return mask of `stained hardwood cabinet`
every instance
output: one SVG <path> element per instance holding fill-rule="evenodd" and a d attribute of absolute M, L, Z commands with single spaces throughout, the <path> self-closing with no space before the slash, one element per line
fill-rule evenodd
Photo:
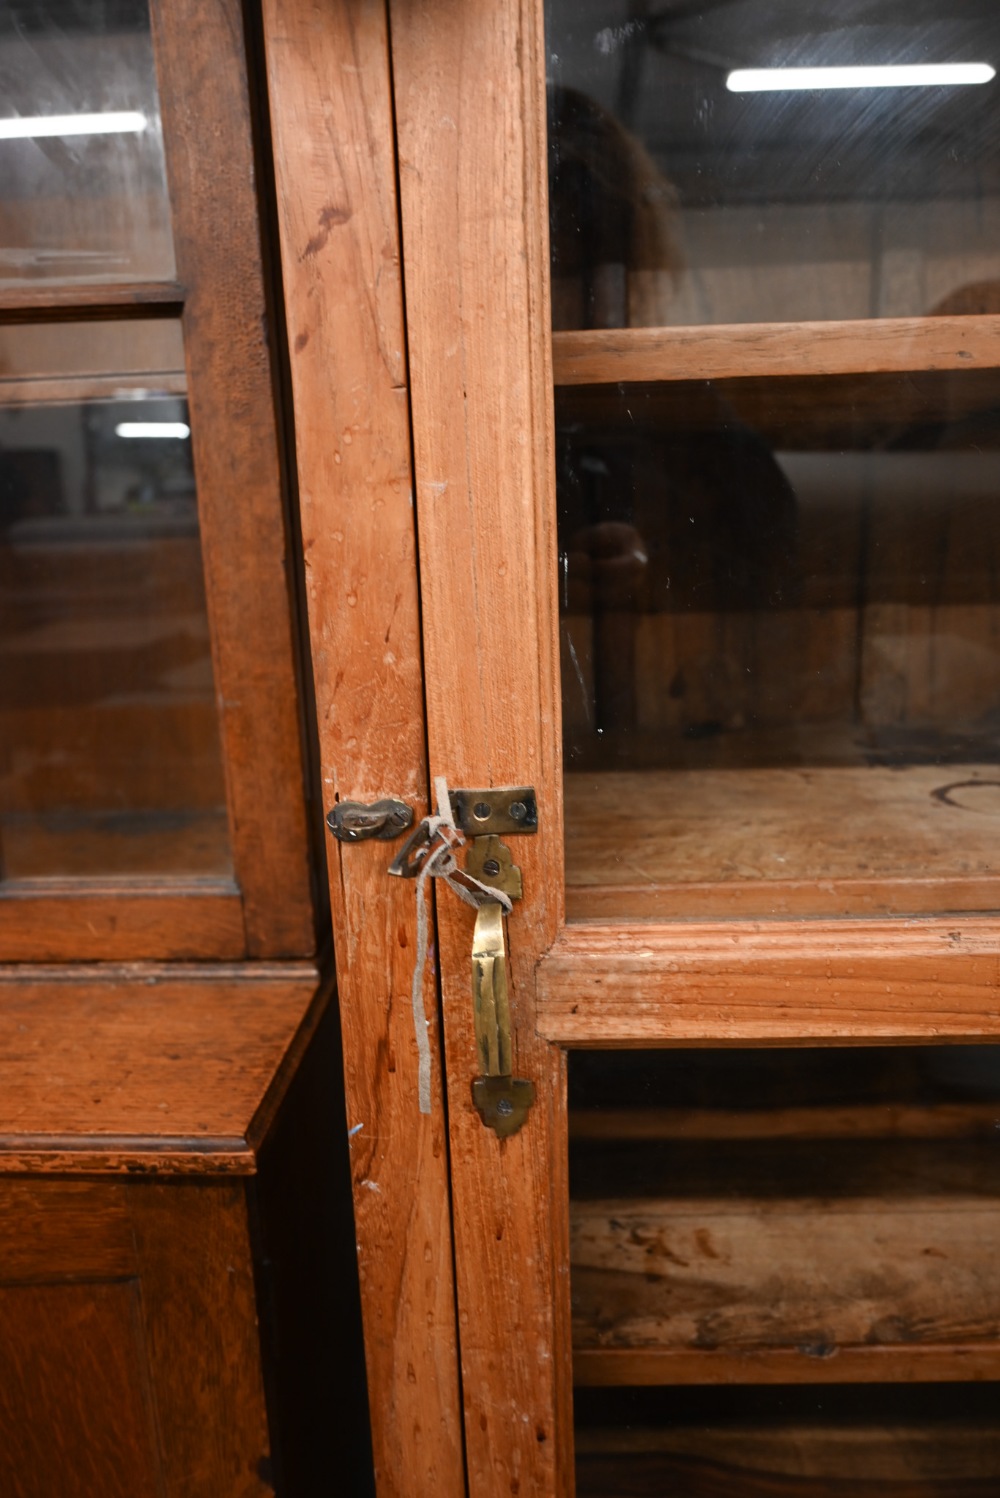
<path fill-rule="evenodd" d="M 275 288 L 265 271 L 268 165 L 254 59 L 260 24 L 239 5 L 28 2 L 0 17 L 0 919 L 0 1490 L 14 1496 L 317 1493 L 335 1470 L 359 1493 L 370 1485 L 336 1019 L 323 905 L 317 893 L 290 478 L 284 446 Z"/>

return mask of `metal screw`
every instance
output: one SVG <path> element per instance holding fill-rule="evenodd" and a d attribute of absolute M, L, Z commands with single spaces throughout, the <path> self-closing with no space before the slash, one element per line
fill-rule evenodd
<path fill-rule="evenodd" d="M 483 868 L 483 873 L 487 876 L 494 877 L 500 874 L 500 864 L 498 860 L 491 858 L 484 861 Z"/>
<path fill-rule="evenodd" d="M 513 1103 L 508 1098 L 502 1098 L 497 1101 L 496 1110 L 499 1115 L 505 1117 L 509 1117 L 514 1111 Z"/>
<path fill-rule="evenodd" d="M 492 812 L 492 808 L 490 804 L 482 800 L 474 806 L 473 811 L 474 816 L 480 821 L 484 821 L 488 819 Z"/>
<path fill-rule="evenodd" d="M 410 813 L 408 809 L 401 806 L 392 813 L 392 821 L 396 824 L 402 827 L 408 825 L 410 820 Z"/>
<path fill-rule="evenodd" d="M 509 805 L 508 811 L 511 818 L 516 821 L 522 821 L 527 815 L 527 807 L 522 801 L 515 801 Z"/>

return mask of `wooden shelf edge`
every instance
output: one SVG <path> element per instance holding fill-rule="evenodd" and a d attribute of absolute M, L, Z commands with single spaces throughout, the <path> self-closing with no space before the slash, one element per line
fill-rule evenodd
<path fill-rule="evenodd" d="M 575 1349 L 573 1356 L 574 1384 L 591 1387 L 732 1384 L 934 1382 L 986 1381 L 1000 1378 L 1000 1343 L 968 1344 L 927 1344 L 903 1346 L 875 1345 L 817 1349 L 775 1348 L 745 1350 L 639 1349 L 625 1348 Z"/>
<path fill-rule="evenodd" d="M 565 927 L 536 970 L 536 1027 L 549 1042 L 580 1046 L 666 1044 L 847 1044 L 878 1040 L 923 1043 L 969 1040 L 1000 1040 L 1000 923 L 980 916 L 946 918 L 681 923 L 585 924 Z"/>
<path fill-rule="evenodd" d="M 74 1136 L 20 1136 L 0 1136 L 0 1176 L 29 1174 L 118 1175 L 248 1175 L 256 1172 L 256 1153 L 246 1140 L 238 1137 L 200 1138 L 169 1138 Z"/>
<path fill-rule="evenodd" d="M 182 285 L 174 281 L 130 282 L 51 285 L 42 282 L 0 289 L 0 325 L 24 321 L 65 321 L 178 316 L 183 308 L 186 292 Z"/>
<path fill-rule="evenodd" d="M 555 332 L 552 339 L 554 380 L 557 386 L 774 376 L 860 374 L 996 367 L 1000 315 L 853 320 L 849 321 L 720 325 Z"/>

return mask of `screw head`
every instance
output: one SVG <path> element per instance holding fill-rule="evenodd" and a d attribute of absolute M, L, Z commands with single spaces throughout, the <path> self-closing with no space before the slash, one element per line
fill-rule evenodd
<path fill-rule="evenodd" d="M 511 818 L 516 821 L 522 821 L 527 815 L 527 807 L 522 801 L 514 801 L 509 806 L 508 811 Z"/>
<path fill-rule="evenodd" d="M 498 860 L 491 858 L 484 861 L 483 868 L 483 873 L 490 877 L 496 877 L 500 872 L 500 864 Z"/>
<path fill-rule="evenodd" d="M 514 1111 L 513 1103 L 508 1098 L 500 1098 L 496 1105 L 496 1110 L 499 1115 L 505 1117 L 509 1117 Z"/>
<path fill-rule="evenodd" d="M 483 821 L 487 820 L 490 816 L 492 812 L 492 808 L 490 804 L 484 801 L 479 801 L 473 808 L 473 814 L 478 820 Z"/>

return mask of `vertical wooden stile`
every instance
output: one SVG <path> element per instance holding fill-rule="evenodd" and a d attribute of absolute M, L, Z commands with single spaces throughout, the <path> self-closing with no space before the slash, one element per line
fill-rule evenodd
<path fill-rule="evenodd" d="M 438 902 L 450 1123 L 456 1264 L 469 1488 L 473 1498 L 572 1492 L 564 1056 L 536 1036 L 533 972 L 562 922 L 563 884 L 556 633 L 555 515 L 545 187 L 543 54 L 540 7 L 527 0 L 390 0 L 421 575 L 430 765 L 452 785 L 534 784 L 541 808 L 538 836 L 510 839 L 524 878 L 524 898 L 510 918 L 515 1073 L 534 1082 L 538 1099 L 522 1131 L 502 1143 L 480 1122 L 469 1093 L 476 1066 L 470 994 L 472 912 L 444 893 Z"/>
<path fill-rule="evenodd" d="M 423 816 L 427 802 L 422 680 L 391 97 L 385 9 L 380 0 L 348 0 L 322 7 L 305 0 L 265 0 L 264 26 L 295 423 L 303 541 L 325 808 L 342 799 L 374 800 L 389 794 L 404 798 Z M 417 1057 L 409 998 L 417 931 L 413 886 L 386 875 L 395 846 L 377 840 L 342 846 L 331 839 L 328 850 L 344 1050 L 354 1201 L 376 1475 L 379 1498 L 457 1498 L 464 1494 L 446 1140 L 436 1020 L 429 1031 L 435 1059 L 432 1114 L 418 1112 Z M 425 1011 L 435 1014 L 433 982 L 428 972 Z"/>
<path fill-rule="evenodd" d="M 266 957 L 307 955 L 315 949 L 297 696 L 297 667 L 277 425 L 268 340 L 242 13 L 237 0 L 205 5 L 192 0 L 153 0 L 151 12 L 163 117 L 178 275 L 185 288 L 183 321 L 194 454 L 236 877 L 243 897 L 247 956 Z"/>

